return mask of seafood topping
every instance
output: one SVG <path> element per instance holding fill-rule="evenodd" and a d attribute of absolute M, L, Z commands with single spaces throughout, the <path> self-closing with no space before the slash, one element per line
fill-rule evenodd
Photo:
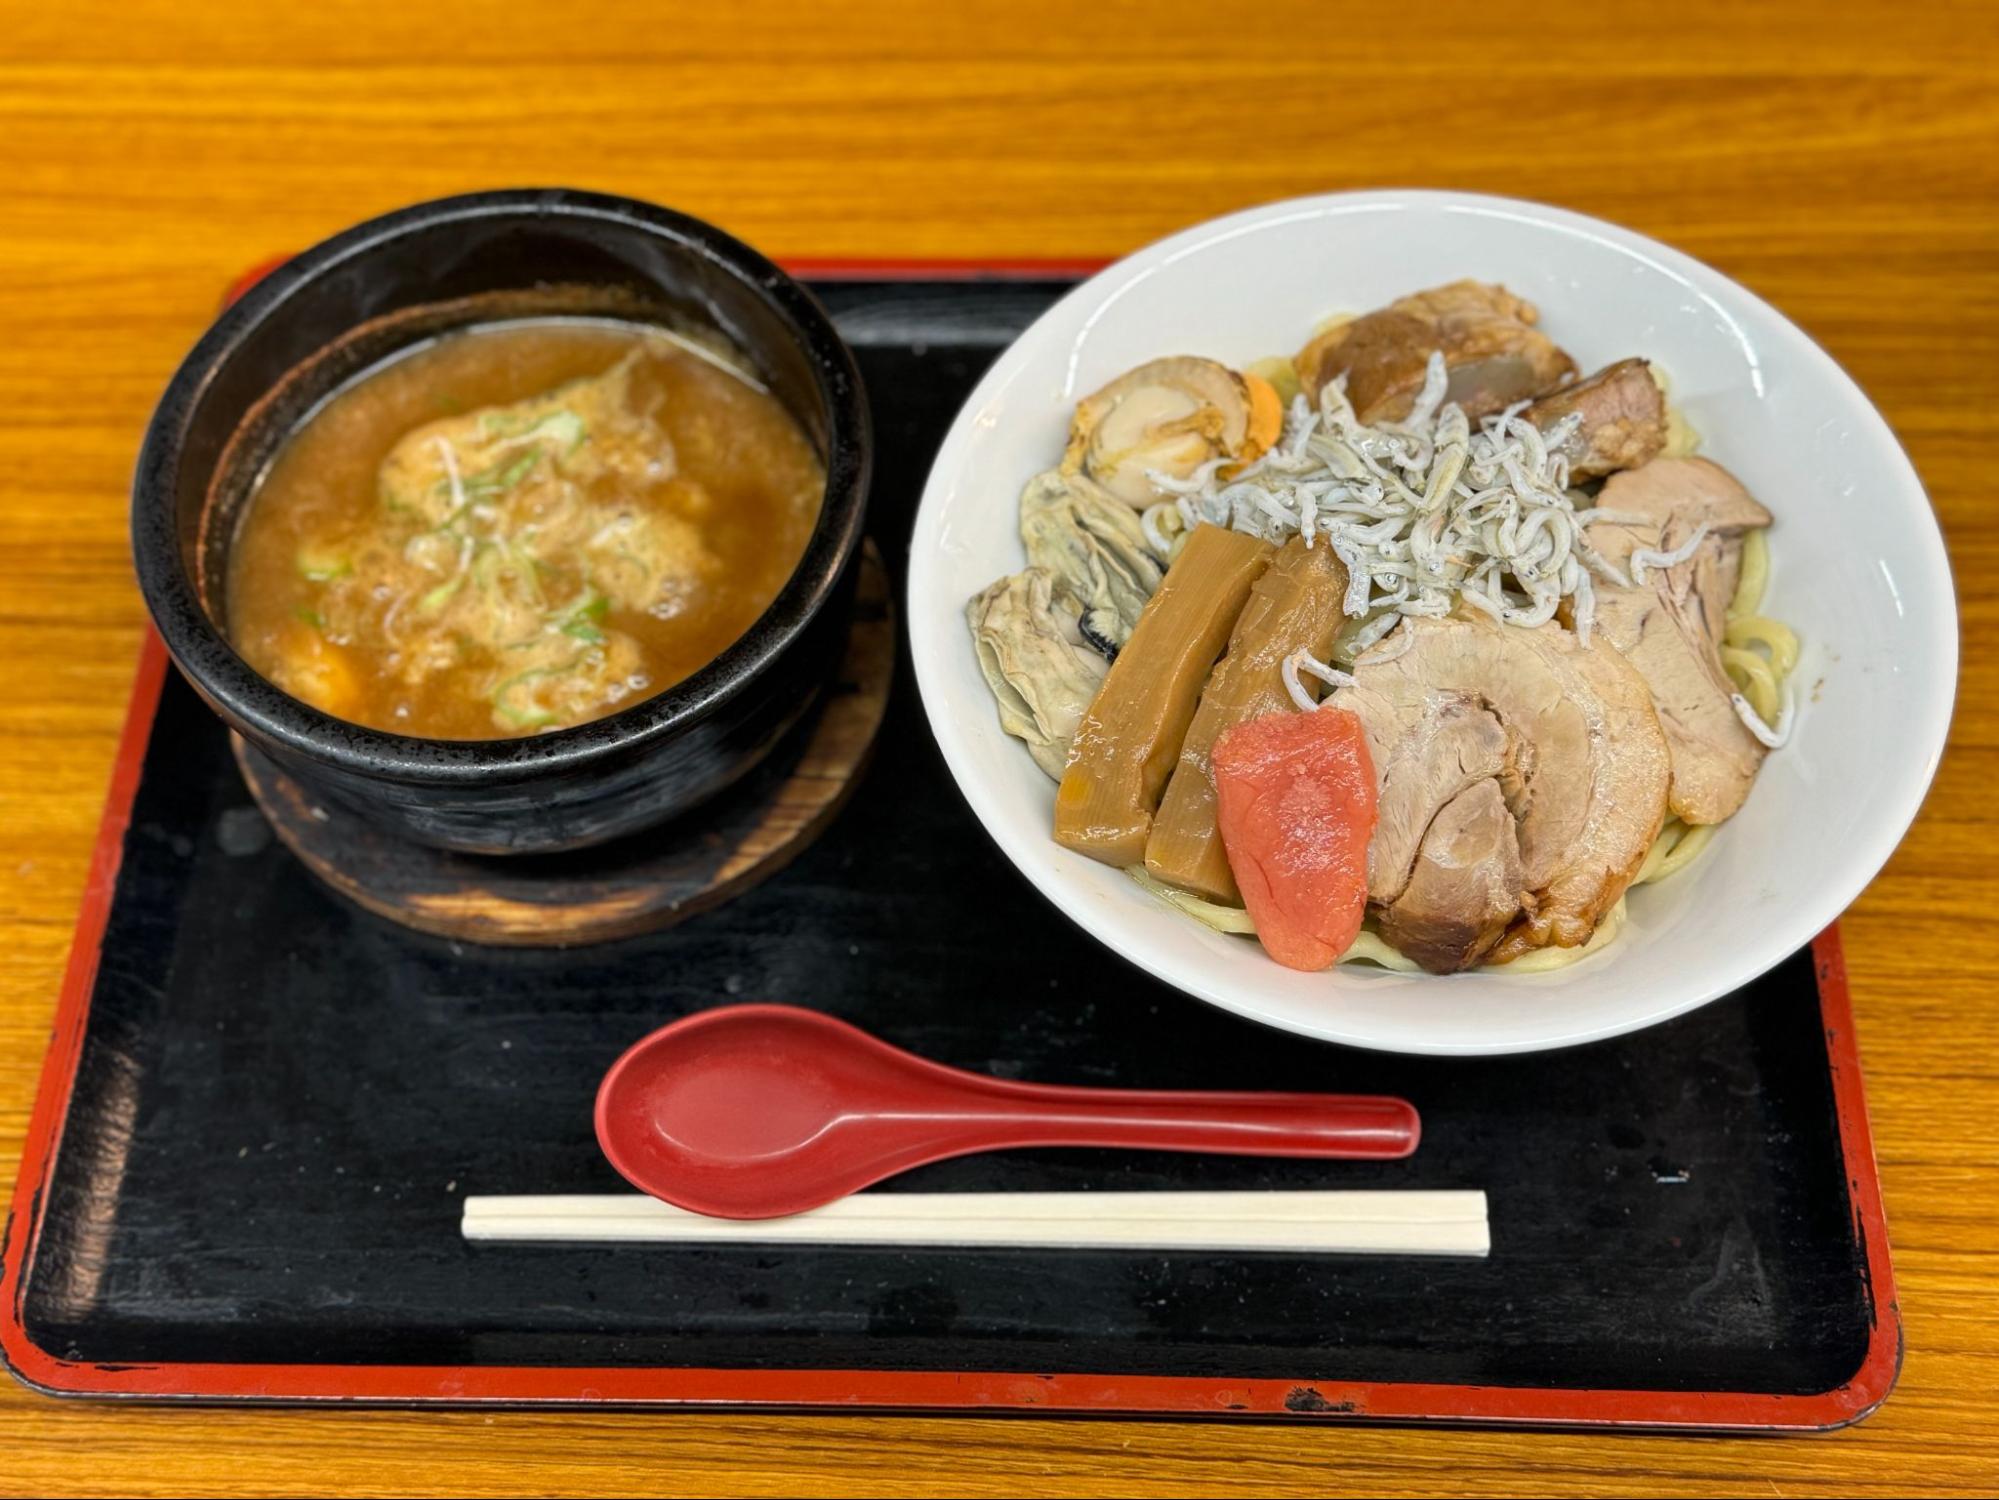
<path fill-rule="evenodd" d="M 1225 480 L 1212 461 L 1184 480 L 1156 474 L 1184 526 L 1215 522 L 1278 542 L 1295 535 L 1328 543 L 1349 570 L 1348 615 L 1381 618 L 1380 634 L 1395 624 L 1389 615 L 1441 617 L 1460 601 L 1504 623 L 1532 627 L 1552 619 L 1564 598 L 1573 598 L 1577 632 L 1587 638 L 1592 616 L 1593 577 L 1623 583 L 1625 574 L 1603 561 L 1585 534 L 1593 516 L 1571 495 L 1564 445 L 1583 417 L 1571 413 L 1546 434 L 1518 412 L 1502 412 L 1473 427 L 1462 407 L 1445 403 L 1449 375 L 1442 355 L 1432 355 L 1426 385 L 1405 419 L 1373 426 L 1359 419 L 1340 379 L 1321 388 L 1318 408 L 1294 402 L 1278 447 Z"/>
<path fill-rule="evenodd" d="M 1310 712 L 1283 710 L 1235 724 L 1217 740 L 1212 754 L 1220 827 L 1229 860 L 1261 942 L 1277 963 L 1312 972 L 1326 968 L 1351 946 L 1361 929 L 1367 901 L 1367 851 L 1376 821 L 1375 773 L 1360 720 L 1336 708 L 1321 707 Z"/>
<path fill-rule="evenodd" d="M 1267 381 L 1243 375 L 1213 360 L 1184 356 L 1154 360 L 1125 373 L 1077 405 L 1061 469 L 1064 474 L 1083 473 L 1135 509 L 1163 498 L 1151 476 L 1157 473 L 1180 479 L 1212 461 L 1247 461 L 1262 452 L 1276 439 L 1282 420 L 1281 403 Z"/>
<path fill-rule="evenodd" d="M 1046 569 L 1059 596 L 1074 608 L 1082 639 L 1106 658 L 1114 657 L 1129 638 L 1145 606 L 1164 576 L 1166 558 L 1153 552 L 1136 513 L 1085 476 L 1050 470 L 1029 481 L 1020 498 L 1020 528 L 1030 566 Z"/>
<path fill-rule="evenodd" d="M 1040 769 L 1058 781 L 1067 763 L 1075 730 L 1097 693 L 1107 669 L 1102 657 L 1081 642 L 1075 613 L 1055 599 L 1052 577 L 1044 570 L 1032 568 L 992 584 L 969 603 L 967 613 L 980 668 L 998 704 L 1002 729 L 1023 741 Z"/>

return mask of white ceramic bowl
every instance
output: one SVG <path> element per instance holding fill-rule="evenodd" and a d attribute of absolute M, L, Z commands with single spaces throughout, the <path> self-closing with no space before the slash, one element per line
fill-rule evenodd
<path fill-rule="evenodd" d="M 1006 856 L 1065 914 L 1132 962 L 1191 995 L 1262 1022 L 1324 1040 L 1411 1053 L 1496 1054 L 1579 1044 L 1659 1022 L 1736 989 L 1813 939 L 1879 872 L 1917 812 L 1944 745 L 1956 679 L 1957 621 L 1947 557 L 1924 490 L 1884 420 L 1836 363 L 1795 326 L 1742 287 L 1673 249 L 1604 222 L 1526 202 L 1463 194 L 1388 190 L 1277 203 L 1198 226 L 1132 255 L 1083 284 L 1040 318 L 998 361 L 959 414 L 934 463 L 914 530 L 908 604 L 918 681 L 932 728 L 965 797 Z M 1049 836 L 1054 786 L 1000 727 L 962 616 L 969 595 L 1024 565 L 1015 504 L 1024 481 L 1059 458 L 1073 403 L 1128 367 L 1162 354 L 1201 353 L 1236 365 L 1299 348 L 1317 319 L 1465 276 L 1500 282 L 1538 304 L 1546 330 L 1587 370 L 1634 353 L 1657 361 L 1710 456 L 1734 471 L 1776 514 L 1766 611 L 1793 624 L 1804 641 L 1793 739 L 1768 759 L 1747 803 L 1690 872 L 1631 894 L 1626 932 L 1602 954 L 1551 975 L 1397 975 L 1354 964 L 1311 975 L 1280 968 L 1253 943 L 1217 934 L 1162 906 L 1121 873 L 1058 847 Z"/>

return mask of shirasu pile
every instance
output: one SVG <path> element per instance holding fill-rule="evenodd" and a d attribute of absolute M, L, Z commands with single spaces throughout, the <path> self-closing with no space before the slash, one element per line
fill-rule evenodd
<path fill-rule="evenodd" d="M 1183 479 L 1154 471 L 1150 477 L 1161 491 L 1176 497 L 1149 508 L 1142 517 L 1149 540 L 1165 552 L 1175 532 L 1217 523 L 1279 543 L 1294 535 L 1326 541 L 1350 571 L 1344 613 L 1369 621 L 1348 643 L 1356 653 L 1384 637 L 1406 615 L 1448 615 L 1460 599 L 1506 623 L 1532 627 L 1551 619 L 1564 599 L 1572 600 L 1576 633 L 1587 644 L 1593 612 L 1592 575 L 1626 586 L 1630 579 L 1589 545 L 1585 529 L 1595 522 L 1632 519 L 1599 509 L 1579 509 L 1568 487 L 1568 460 L 1560 450 L 1582 420 L 1574 413 L 1544 433 L 1520 415 L 1524 401 L 1472 428 L 1460 406 L 1443 402 L 1448 376 L 1441 354 L 1432 354 L 1424 386 L 1406 419 L 1372 426 L 1359 422 L 1346 396 L 1344 376 L 1324 386 L 1317 411 L 1301 396 L 1294 401 L 1277 445 L 1224 480 L 1225 459 L 1210 462 Z M 1640 553 L 1632 563 L 1667 566 L 1667 558 Z"/>
<path fill-rule="evenodd" d="M 1322 537 L 1349 570 L 1344 613 L 1365 622 L 1342 643 L 1348 660 L 1382 640 L 1407 616 L 1446 616 L 1460 600 L 1508 624 L 1533 627 L 1552 619 L 1565 599 L 1580 643 L 1590 645 L 1596 578 L 1623 587 L 1644 583 L 1648 569 L 1668 569 L 1691 558 L 1709 533 L 1705 523 L 1673 550 L 1637 549 L 1630 554 L 1630 577 L 1589 543 L 1586 529 L 1598 523 L 1635 524 L 1646 518 L 1595 506 L 1569 487 L 1569 461 L 1562 450 L 1583 419 L 1574 412 L 1543 432 L 1523 417 L 1524 400 L 1483 419 L 1475 431 L 1458 404 L 1444 402 L 1449 376 L 1441 353 L 1431 354 L 1423 388 L 1404 420 L 1374 425 L 1360 423 L 1346 395 L 1344 375 L 1322 387 L 1317 411 L 1300 395 L 1290 407 L 1279 440 L 1269 451 L 1223 480 L 1227 459 L 1212 460 L 1184 478 L 1149 470 L 1154 486 L 1175 498 L 1150 506 L 1141 517 L 1146 538 L 1162 557 L 1171 555 L 1174 537 L 1201 524 L 1219 524 L 1278 543 L 1302 534 L 1308 547 Z M 1775 727 L 1765 723 L 1739 692 L 1731 700 L 1746 728 L 1773 749 L 1789 737 L 1789 703 Z M 1301 707 L 1308 699 L 1287 661 L 1286 684 Z"/>

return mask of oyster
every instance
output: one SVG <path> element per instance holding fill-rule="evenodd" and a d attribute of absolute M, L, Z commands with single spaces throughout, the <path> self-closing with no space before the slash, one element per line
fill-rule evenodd
<path fill-rule="evenodd" d="M 1074 607 L 1081 639 L 1109 659 L 1122 647 L 1164 574 L 1164 562 L 1151 550 L 1137 512 L 1082 475 L 1049 470 L 1029 481 L 1020 499 L 1020 529 L 1030 566 L 1050 573 L 1057 596 Z"/>
<path fill-rule="evenodd" d="M 1033 568 L 996 581 L 972 599 L 966 608 L 979 665 L 997 701 L 1002 729 L 1023 740 L 1034 760 L 1052 779 L 1062 777 L 1077 726 L 1095 697 L 1108 670 L 1106 662 L 1083 644 L 1076 632 L 1074 612 L 1055 598 L 1052 574 L 1041 568 Z"/>
<path fill-rule="evenodd" d="M 1085 474 L 1130 507 L 1143 508 L 1170 497 L 1148 478 L 1148 470 L 1184 478 L 1215 458 L 1249 462 L 1275 442 L 1282 424 L 1282 405 L 1270 384 L 1205 358 L 1182 356 L 1153 360 L 1123 374 L 1077 405 L 1060 471 L 1065 475 Z"/>

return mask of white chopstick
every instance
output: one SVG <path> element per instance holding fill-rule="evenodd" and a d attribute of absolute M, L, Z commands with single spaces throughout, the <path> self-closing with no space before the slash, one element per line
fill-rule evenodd
<path fill-rule="evenodd" d="M 1265 1192 L 869 1193 L 846 1198 L 812 1212 L 781 1219 L 738 1221 L 699 1216 L 639 1194 L 474 1196 L 464 1199 L 462 1231 L 466 1240 L 649 1243 L 799 1243 L 931 1246 L 1005 1246 L 1417 1254 L 1485 1256 L 1490 1248 L 1486 1198 L 1482 1191 L 1271 1191 Z"/>

